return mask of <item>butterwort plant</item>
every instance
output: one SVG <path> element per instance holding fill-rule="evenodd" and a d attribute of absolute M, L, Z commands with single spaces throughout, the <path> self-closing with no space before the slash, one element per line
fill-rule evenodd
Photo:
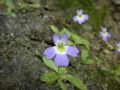
<path fill-rule="evenodd" d="M 53 39 L 55 46 L 50 47 L 48 48 L 44 51 L 44 55 L 45 55 L 47 59 L 54 59 L 55 65 L 58 66 L 68 66 L 69 64 L 69 62 L 68 55 L 73 57 L 77 57 L 79 52 L 79 49 L 74 46 L 68 46 L 67 44 L 68 40 L 68 36 L 65 32 L 64 34 L 60 36 L 56 34 L 53 35 Z"/>
<path fill-rule="evenodd" d="M 106 27 L 101 27 L 102 31 L 99 32 L 99 36 L 102 40 L 102 41 L 106 43 L 111 37 L 111 34 L 108 32 Z"/>
<path fill-rule="evenodd" d="M 75 86 L 76 87 L 81 90 L 87 90 L 87 88 L 81 80 L 73 75 L 72 76 L 69 72 L 68 74 L 68 70 L 67 66 L 69 65 L 69 57 L 67 56 L 77 57 L 79 53 L 79 49 L 73 45 L 81 45 L 81 44 L 85 46 L 87 48 L 89 48 L 89 44 L 86 40 L 79 36 L 71 32 L 65 28 L 64 27 L 61 31 L 53 25 L 51 25 L 51 30 L 55 33 L 57 33 L 53 35 L 53 38 L 54 46 L 48 47 L 43 53 L 44 55 L 42 59 L 44 64 L 53 71 L 46 72 L 44 73 L 40 76 L 40 80 L 46 83 L 51 84 L 58 83 L 61 89 L 64 90 L 68 90 L 67 87 L 66 83 L 68 82 Z M 67 40 L 70 38 L 72 40 Z"/>
<path fill-rule="evenodd" d="M 73 18 L 74 21 L 81 25 L 82 24 L 89 19 L 89 16 L 86 14 L 84 14 L 82 9 L 78 10 L 77 11 L 77 16 L 76 14 Z"/>

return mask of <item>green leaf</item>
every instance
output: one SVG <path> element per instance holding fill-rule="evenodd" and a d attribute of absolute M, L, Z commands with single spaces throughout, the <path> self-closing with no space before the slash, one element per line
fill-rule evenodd
<path fill-rule="evenodd" d="M 70 33 L 68 29 L 67 28 L 63 28 L 61 32 L 60 31 L 60 35 L 61 35 L 65 33 L 69 36 L 70 36 Z"/>
<path fill-rule="evenodd" d="M 55 82 L 59 77 L 55 72 L 47 72 L 49 73 L 45 73 L 40 77 L 41 81 L 43 81 L 47 83 L 51 83 L 51 84 Z"/>
<path fill-rule="evenodd" d="M 38 3 L 30 4 L 23 2 L 22 3 L 18 3 L 18 5 L 19 7 L 17 8 L 22 9 L 31 9 L 31 8 L 35 9 L 40 7 L 40 4 Z"/>
<path fill-rule="evenodd" d="M 28 7 L 35 8 L 35 9 L 40 7 L 40 4 L 39 3 L 36 3 L 32 4 L 28 4 Z"/>
<path fill-rule="evenodd" d="M 65 67 L 59 67 L 59 74 L 63 74 L 67 73 L 67 71 Z"/>
<path fill-rule="evenodd" d="M 75 34 L 71 33 L 71 39 L 74 40 L 75 44 L 78 44 L 85 45 L 88 50 L 90 46 L 90 45 L 88 41 L 88 40 L 85 39 Z"/>
<path fill-rule="evenodd" d="M 55 33 L 59 35 L 59 29 L 53 25 L 50 25 L 51 30 Z"/>
<path fill-rule="evenodd" d="M 14 0 L 4 0 L 3 2 L 9 7 L 7 8 L 15 9 L 15 7 L 13 1 Z"/>
<path fill-rule="evenodd" d="M 53 60 L 48 60 L 48 59 L 44 57 L 42 58 L 44 63 L 44 64 L 53 70 L 58 73 L 58 67 L 54 64 Z"/>
<path fill-rule="evenodd" d="M 68 81 L 81 90 L 87 90 L 87 88 L 80 79 L 75 77 L 76 76 L 68 75 L 67 74 L 66 78 Z"/>
<path fill-rule="evenodd" d="M 114 69 L 110 70 L 111 73 L 115 75 L 120 75 L 120 66 L 119 66 Z"/>
<path fill-rule="evenodd" d="M 82 63 L 84 64 L 91 65 L 89 64 L 94 64 L 94 61 L 90 59 L 85 59 L 87 60 L 83 60 Z"/>
<path fill-rule="evenodd" d="M 75 45 L 72 41 L 68 40 L 67 45 L 72 46 L 70 45 Z"/>
<path fill-rule="evenodd" d="M 81 48 L 81 58 L 82 60 L 86 60 L 88 58 L 89 54 L 87 49 L 83 48 L 82 50 Z"/>
<path fill-rule="evenodd" d="M 59 79 L 58 82 L 62 90 L 67 90 L 67 88 L 65 84 L 64 84 L 62 80 Z"/>

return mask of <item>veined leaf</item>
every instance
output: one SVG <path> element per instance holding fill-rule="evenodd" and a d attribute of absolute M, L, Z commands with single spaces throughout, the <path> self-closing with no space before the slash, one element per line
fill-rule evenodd
<path fill-rule="evenodd" d="M 71 37 L 73 41 L 74 39 L 75 44 L 78 44 L 85 45 L 88 50 L 90 46 L 90 45 L 88 41 L 88 40 L 85 39 L 75 34 L 71 33 Z"/>
<path fill-rule="evenodd" d="M 64 84 L 62 80 L 59 79 L 58 82 L 62 90 L 67 90 L 67 88 L 65 84 Z"/>
<path fill-rule="evenodd" d="M 68 40 L 67 45 L 71 45 L 69 46 L 73 45 L 74 46 L 75 45 L 72 41 Z"/>
<path fill-rule="evenodd" d="M 22 9 L 31 9 L 31 8 L 35 9 L 40 7 L 40 4 L 38 3 L 30 4 L 23 2 L 22 3 L 18 3 L 18 5 L 19 7 L 17 8 Z"/>
<path fill-rule="evenodd" d="M 55 82 L 59 77 L 55 72 L 47 72 L 49 73 L 45 73 L 40 77 L 41 81 L 43 81 L 47 83 L 51 83 L 51 84 Z"/>
<path fill-rule="evenodd" d="M 81 58 L 82 60 L 86 60 L 87 59 L 89 55 L 88 50 L 87 51 L 84 47 L 84 49 L 81 49 Z"/>
<path fill-rule="evenodd" d="M 87 88 L 80 79 L 75 77 L 76 76 L 68 75 L 67 74 L 66 78 L 68 81 L 81 90 L 87 90 Z"/>
<path fill-rule="evenodd" d="M 83 60 L 82 63 L 84 64 L 91 65 L 89 64 L 94 64 L 94 61 L 90 59 L 85 59 L 87 60 Z"/>
<path fill-rule="evenodd" d="M 67 69 L 66 71 L 67 68 L 63 67 L 59 67 L 59 74 L 63 74 L 67 73 Z"/>
<path fill-rule="evenodd" d="M 67 28 L 63 28 L 61 32 L 60 31 L 60 35 L 61 35 L 65 33 L 69 36 L 70 36 L 70 33 L 68 29 Z"/>
<path fill-rule="evenodd" d="M 48 60 L 48 59 L 44 57 L 42 58 L 44 63 L 44 64 L 53 70 L 58 73 L 58 68 L 54 63 L 52 60 Z"/>
<path fill-rule="evenodd" d="M 3 0 L 3 2 L 9 7 L 7 8 L 15 9 L 15 7 L 13 1 L 14 0 Z"/>
<path fill-rule="evenodd" d="M 110 70 L 111 73 L 115 75 L 119 75 L 120 77 L 120 66 L 119 66 L 114 69 Z"/>
<path fill-rule="evenodd" d="M 50 25 L 51 30 L 55 33 L 59 35 L 59 29 L 53 25 Z"/>

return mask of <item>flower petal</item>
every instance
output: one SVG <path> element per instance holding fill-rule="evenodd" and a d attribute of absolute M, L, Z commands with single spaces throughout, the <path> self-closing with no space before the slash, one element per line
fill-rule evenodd
<path fill-rule="evenodd" d="M 47 58 L 48 59 L 52 59 L 56 54 L 54 47 L 49 47 L 51 48 L 47 48 L 44 52 L 44 54 Z"/>
<path fill-rule="evenodd" d="M 107 40 L 111 38 L 111 34 L 107 32 L 99 32 L 99 37 L 102 38 L 103 41 L 105 42 L 109 41 Z"/>
<path fill-rule="evenodd" d="M 105 27 L 101 27 L 101 28 L 103 32 L 107 32 L 107 28 Z"/>
<path fill-rule="evenodd" d="M 84 18 L 83 20 L 79 20 L 78 23 L 79 24 L 83 24 L 85 22 Z"/>
<path fill-rule="evenodd" d="M 66 46 L 67 54 L 71 56 L 76 57 L 78 56 L 79 51 L 76 47 L 72 46 Z"/>
<path fill-rule="evenodd" d="M 87 19 L 88 21 L 89 16 L 87 15 L 83 15 L 80 17 L 78 17 L 78 23 L 80 24 L 84 23 Z"/>
<path fill-rule="evenodd" d="M 82 15 L 83 14 L 83 10 L 79 9 L 81 10 L 77 10 L 77 15 Z"/>
<path fill-rule="evenodd" d="M 53 35 L 53 40 L 55 44 L 56 46 L 57 44 L 60 40 L 60 37 L 56 34 Z"/>
<path fill-rule="evenodd" d="M 76 23 L 78 20 L 78 16 L 74 16 L 73 19 Z"/>
<path fill-rule="evenodd" d="M 69 61 L 67 55 L 66 54 L 62 55 L 59 55 L 59 54 L 55 56 L 54 60 L 56 65 L 59 66 L 68 66 L 69 65 Z"/>
<path fill-rule="evenodd" d="M 87 20 L 89 19 L 89 16 L 85 14 L 84 15 L 84 19 Z"/>
<path fill-rule="evenodd" d="M 61 40 L 65 45 L 67 43 L 68 39 L 68 35 L 66 33 L 61 36 Z"/>
<path fill-rule="evenodd" d="M 111 34 L 110 33 L 106 33 L 108 34 L 108 38 L 111 38 Z"/>
<path fill-rule="evenodd" d="M 99 32 L 99 37 L 102 38 L 103 37 L 103 33 L 101 32 Z"/>
<path fill-rule="evenodd" d="M 106 36 L 102 37 L 102 40 L 105 42 L 109 41 L 108 40 L 108 38 L 109 37 Z"/>

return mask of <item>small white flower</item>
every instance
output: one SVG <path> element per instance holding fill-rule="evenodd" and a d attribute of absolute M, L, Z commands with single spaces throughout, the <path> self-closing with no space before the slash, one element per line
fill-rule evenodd
<path fill-rule="evenodd" d="M 101 37 L 103 41 L 106 42 L 107 42 L 110 37 L 111 39 L 111 36 L 109 32 L 107 32 L 107 28 L 105 27 L 101 27 L 102 31 L 100 32 L 99 33 L 100 39 Z"/>
<path fill-rule="evenodd" d="M 73 17 L 73 20 L 79 24 L 82 24 L 89 19 L 89 16 L 87 14 L 83 14 L 83 10 L 79 9 L 81 10 L 77 10 L 77 15 Z"/>

